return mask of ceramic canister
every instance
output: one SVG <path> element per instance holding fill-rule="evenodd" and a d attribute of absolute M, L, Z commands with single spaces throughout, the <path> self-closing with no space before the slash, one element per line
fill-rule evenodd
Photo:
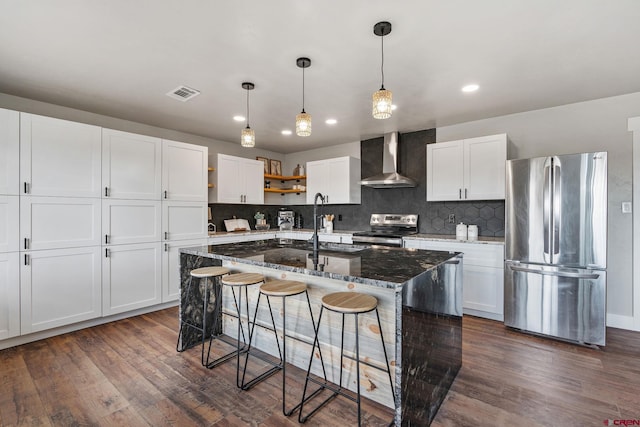
<path fill-rule="evenodd" d="M 467 236 L 469 241 L 476 241 L 478 238 L 478 226 L 476 225 L 468 225 L 468 231 Z"/>
<path fill-rule="evenodd" d="M 456 239 L 459 240 L 467 240 L 467 236 L 468 230 L 467 225 L 463 223 L 459 223 L 456 227 Z"/>

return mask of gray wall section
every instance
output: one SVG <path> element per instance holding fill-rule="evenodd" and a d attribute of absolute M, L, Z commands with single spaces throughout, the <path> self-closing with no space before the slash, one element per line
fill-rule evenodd
<path fill-rule="evenodd" d="M 625 316 L 632 316 L 633 287 L 632 282 L 633 267 L 632 258 L 632 214 L 622 214 L 621 202 L 632 200 L 632 133 L 627 131 L 627 118 L 640 115 L 640 92 L 620 96 L 509 115 L 437 128 L 437 138 L 438 142 L 506 132 L 510 140 L 509 158 L 525 158 L 559 154 L 596 151 L 608 151 L 608 277 L 607 304 L 609 313 Z"/>

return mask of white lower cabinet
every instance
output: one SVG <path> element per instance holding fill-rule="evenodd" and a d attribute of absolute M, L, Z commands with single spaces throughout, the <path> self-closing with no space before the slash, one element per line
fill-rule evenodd
<path fill-rule="evenodd" d="M 161 288 L 162 284 L 161 275 L 161 242 L 103 247 L 102 280 L 102 307 L 104 316 L 133 310 L 161 303 Z"/>
<path fill-rule="evenodd" d="M 161 202 L 148 200 L 102 200 L 102 221 L 103 245 L 131 244 L 138 243 L 159 242 L 161 238 Z"/>
<path fill-rule="evenodd" d="M 21 253 L 20 293 L 21 321 L 21 335 L 100 317 L 102 313 L 101 307 L 100 246 L 67 249 L 47 250 Z"/>
<path fill-rule="evenodd" d="M 47 197 L 39 197 L 21 196 L 20 201 L 20 250 L 41 250 L 87 246 L 99 246 L 101 242 L 101 200 L 94 198 Z"/>
<path fill-rule="evenodd" d="M 19 270 L 19 258 L 20 254 L 16 252 L 10 253 L 0 253 L 0 340 L 20 335 L 20 293 Z"/>
<path fill-rule="evenodd" d="M 180 285 L 181 281 L 180 272 L 180 249 L 182 248 L 207 245 L 207 239 L 197 239 L 193 240 L 174 241 L 163 243 L 162 262 L 162 302 L 177 301 L 180 295 Z"/>
<path fill-rule="evenodd" d="M 420 239 L 404 238 L 404 247 L 409 248 L 458 252 L 463 252 L 463 312 L 468 314 L 500 321 L 504 320 L 503 306 L 504 268 L 504 244 L 496 244 L 468 243 L 456 241 L 433 241 Z"/>
<path fill-rule="evenodd" d="M 206 203 L 198 202 L 162 202 L 162 239 L 171 241 L 204 238 L 208 236 L 207 219 L 207 207 Z"/>
<path fill-rule="evenodd" d="M 4 196 L 0 195 L 0 253 L 18 251 L 19 249 L 19 196 Z"/>

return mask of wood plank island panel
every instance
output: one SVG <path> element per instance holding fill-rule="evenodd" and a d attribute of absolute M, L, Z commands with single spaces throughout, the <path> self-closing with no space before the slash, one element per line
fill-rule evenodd
<path fill-rule="evenodd" d="M 59 426 L 82 422 L 93 425 L 116 426 L 243 426 L 247 425 L 280 426 L 298 426 L 296 417 L 288 418 L 282 415 L 279 398 L 281 376 L 274 375 L 248 393 L 235 388 L 235 364 L 229 363 L 210 371 L 200 366 L 200 349 L 194 348 L 182 353 L 175 353 L 178 307 L 160 311 L 82 330 L 0 351 L 0 426 L 30 425 Z M 431 426 L 454 426 L 468 427 L 585 425 L 602 426 L 605 420 L 640 420 L 640 395 L 636 392 L 640 379 L 640 333 L 608 328 L 606 348 L 597 350 L 522 334 L 507 329 L 499 322 L 464 315 L 463 322 L 463 366 Z M 336 399 L 304 425 L 339 427 L 356 424 L 355 407 L 344 399 Z M 386 426 L 392 411 L 365 398 L 363 405 L 364 418 L 369 426 Z M 291 366 L 288 398 L 300 396 L 304 382 L 304 372 Z M 51 393 L 60 382 L 68 383 L 65 393 Z M 538 378 L 538 372 L 556 371 L 556 375 Z M 42 374 L 51 373 L 51 380 Z"/>

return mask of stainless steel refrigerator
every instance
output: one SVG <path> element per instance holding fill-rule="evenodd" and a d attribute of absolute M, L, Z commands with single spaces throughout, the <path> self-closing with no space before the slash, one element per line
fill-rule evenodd
<path fill-rule="evenodd" d="M 506 196 L 504 309 L 506 326 L 534 333 L 585 344 L 605 346 L 606 306 L 607 215 L 607 152 L 594 152 L 507 161 L 507 181 Z"/>

